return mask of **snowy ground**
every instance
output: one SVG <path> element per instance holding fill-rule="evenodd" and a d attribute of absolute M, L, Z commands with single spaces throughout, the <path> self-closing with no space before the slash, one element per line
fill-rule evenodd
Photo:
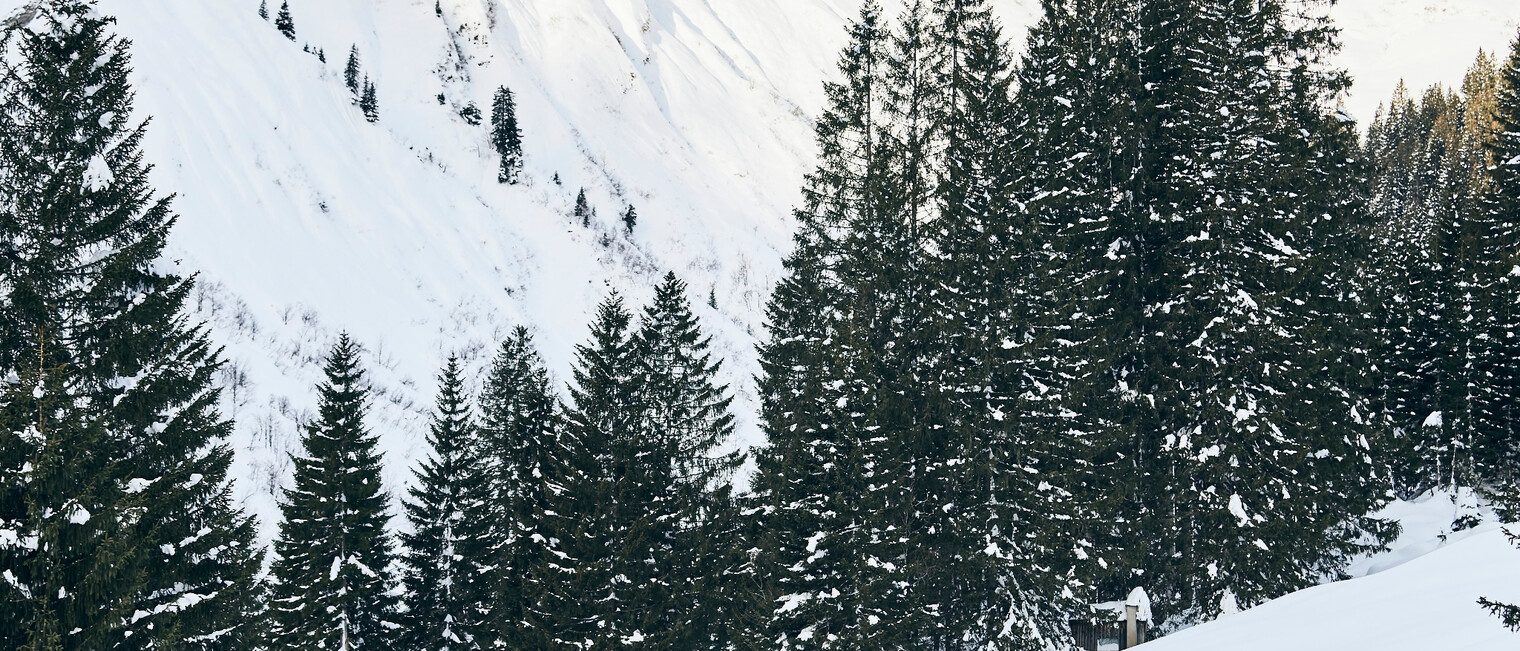
<path fill-rule="evenodd" d="M 1520 634 L 1508 631 L 1476 603 L 1479 596 L 1514 603 L 1520 602 L 1520 553 L 1491 518 L 1478 527 L 1454 533 L 1449 530 L 1453 516 L 1473 512 L 1468 498 L 1461 509 L 1445 494 L 1392 504 L 1384 514 L 1403 522 L 1406 530 L 1389 552 L 1353 565 L 1352 571 L 1358 578 L 1308 589 L 1144 645 L 1147 651 L 1338 651 L 1362 650 L 1395 651 L 1485 651 L 1520 647 Z"/>
<path fill-rule="evenodd" d="M 341 329 L 363 342 L 377 393 L 372 420 L 387 454 L 386 486 L 399 496 L 419 455 L 437 367 L 449 352 L 459 352 L 478 370 L 511 326 L 533 326 L 552 370 L 564 379 L 594 304 L 615 288 L 638 304 L 667 269 L 686 278 L 736 394 L 741 446 L 759 442 L 751 380 L 766 295 L 780 273 L 799 181 L 814 159 L 811 126 L 857 0 L 439 0 L 349 0 L 291 0 L 299 39 L 293 44 L 256 15 L 258 0 L 101 0 L 134 45 L 139 116 L 155 116 L 145 145 L 159 190 L 178 194 L 179 221 L 168 254 L 202 279 L 194 305 L 226 349 L 227 412 L 237 419 L 235 479 L 245 502 L 271 534 L 278 517 L 274 496 L 288 475 L 287 452 L 298 443 L 298 423 L 311 411 L 321 356 Z M 1366 118 L 1402 73 L 1414 84 L 1457 80 L 1478 47 L 1505 48 L 1520 12 L 1513 0 L 1344 0 L 1335 14 L 1348 24 L 1345 63 L 1361 81 L 1347 105 Z M 518 92 L 528 162 L 523 186 L 498 186 L 484 128 L 467 125 L 457 111 L 471 101 L 488 113 L 491 94 L 502 83 Z M 342 84 L 342 65 L 352 44 L 378 87 L 381 122 L 366 124 Z M 1037 0 L 994 0 L 1016 45 L 1038 13 Z M 600 216 L 588 230 L 568 218 L 573 198 L 583 186 Z M 633 235 L 623 233 L 616 216 L 631 202 L 642 217 Z M 0 15 L 9 15 L 23 0 L 0 0 Z M 326 52 L 325 65 L 302 47 Z"/>

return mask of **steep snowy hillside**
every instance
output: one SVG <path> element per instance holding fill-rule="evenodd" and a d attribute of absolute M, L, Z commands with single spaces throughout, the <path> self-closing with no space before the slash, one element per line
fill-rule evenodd
<path fill-rule="evenodd" d="M 1393 505 L 1384 515 L 1402 521 L 1407 530 L 1391 552 L 1353 567 L 1353 573 L 1368 572 L 1367 576 L 1308 589 L 1146 644 L 1147 651 L 1210 651 L 1223 648 L 1235 651 L 1340 651 L 1352 649 L 1377 649 L 1381 651 L 1471 651 L 1514 648 L 1520 635 L 1506 629 L 1476 603 L 1480 596 L 1508 602 L 1520 601 L 1520 555 L 1500 529 L 1492 524 L 1454 533 L 1447 530 L 1454 511 L 1448 495 Z"/>
<path fill-rule="evenodd" d="M 531 325 L 554 372 L 565 378 L 592 307 L 614 288 L 640 304 L 659 275 L 670 269 L 686 278 L 736 394 L 741 446 L 758 442 L 750 377 L 757 371 L 753 346 L 763 334 L 763 305 L 790 239 L 790 208 L 813 155 L 811 123 L 857 0 L 290 0 L 298 37 L 292 43 L 257 15 L 258 0 L 102 0 L 134 47 L 139 115 L 155 117 L 146 145 L 159 190 L 179 194 L 171 256 L 202 279 L 195 305 L 227 349 L 227 411 L 238 420 L 236 478 L 247 503 L 270 532 L 277 518 L 273 497 L 288 473 L 286 453 L 297 443 L 297 423 L 310 411 L 320 358 L 340 330 L 364 343 L 377 394 L 372 420 L 387 452 L 386 487 L 399 495 L 418 454 L 437 367 L 449 352 L 459 352 L 478 370 L 511 326 Z M 1347 26 L 1347 64 L 1362 80 L 1350 102 L 1355 114 L 1367 118 L 1400 74 L 1420 83 L 1456 80 L 1477 47 L 1503 48 L 1520 12 L 1510 0 L 1347 0 L 1335 11 Z M 516 188 L 497 184 L 485 126 L 469 126 L 458 111 L 472 101 L 485 112 L 499 84 L 517 91 L 527 159 L 525 182 Z M 381 120 L 366 123 L 343 84 L 342 65 L 352 45 L 378 88 Z M 1016 45 L 1038 13 L 1038 0 L 995 2 Z M 575 195 L 583 186 L 599 215 L 588 229 L 569 217 Z M 631 235 L 617 216 L 631 203 L 641 216 Z M 0 15 L 9 15 L 23 0 L 0 0 Z"/>

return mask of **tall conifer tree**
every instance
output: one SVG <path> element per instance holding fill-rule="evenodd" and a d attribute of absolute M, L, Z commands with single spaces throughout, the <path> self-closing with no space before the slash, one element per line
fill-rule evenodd
<path fill-rule="evenodd" d="M 1500 69 L 1494 111 L 1495 135 L 1488 152 L 1492 159 L 1487 189 L 1480 207 L 1480 242 L 1475 259 L 1485 264 L 1472 291 L 1485 299 L 1479 309 L 1486 331 L 1481 370 L 1474 445 L 1485 453 L 1482 460 L 1487 478 L 1513 484 L 1520 475 L 1520 411 L 1514 397 L 1520 394 L 1520 272 L 1520 255 L 1515 247 L 1520 246 L 1520 36 Z"/>
<path fill-rule="evenodd" d="M 497 587 L 492 574 L 497 566 L 492 528 L 497 522 L 493 508 L 491 467 L 487 464 L 486 451 L 470 412 L 457 357 L 451 356 L 440 375 L 436 411 L 427 437 L 432 456 L 423 462 L 405 509 L 413 531 L 400 537 L 405 548 L 403 581 L 406 588 L 408 630 L 404 638 L 407 649 L 453 651 L 493 648 L 495 640 L 492 616 Z"/>
<path fill-rule="evenodd" d="M 133 122 L 128 43 L 110 33 L 111 19 L 100 16 L 92 2 L 64 0 L 37 5 L 31 23 L 0 36 L 4 62 L 0 82 L 0 278 L 0 501 L 0 561 L 8 578 L 0 588 L 0 649 L 251 649 L 258 638 L 260 554 L 253 547 L 253 523 L 235 508 L 226 476 L 232 455 L 224 442 L 232 426 L 216 412 L 215 372 L 221 363 L 204 330 L 188 321 L 184 309 L 193 282 L 166 272 L 158 260 L 174 220 L 168 198 L 154 196 L 141 150 L 146 125 Z"/>
<path fill-rule="evenodd" d="M 493 98 L 491 119 L 492 129 L 491 138 L 493 146 L 500 158 L 498 174 L 499 183 L 515 184 L 519 181 L 523 166 L 522 134 L 518 122 L 515 96 L 511 90 L 503 86 L 498 88 Z"/>
<path fill-rule="evenodd" d="M 387 497 L 381 487 L 379 441 L 364 425 L 370 391 L 360 367 L 358 345 L 344 333 L 325 360 L 325 380 L 319 387 L 319 415 L 303 428 L 302 453 L 293 457 L 294 481 L 280 504 L 284 519 L 275 546 L 271 607 L 273 618 L 272 645 L 277 649 L 396 649 L 402 624 L 391 570 L 395 555 L 387 525 Z"/>
<path fill-rule="evenodd" d="M 656 289 L 654 301 L 644 309 L 634 343 L 634 356 L 640 376 L 643 437 L 657 446 L 647 457 L 634 461 L 657 466 L 648 478 L 659 501 L 647 506 L 663 524 L 670 552 L 659 562 L 669 591 L 658 615 L 658 630 L 645 632 L 655 646 L 673 649 L 724 648 L 734 627 L 729 621 L 747 595 L 736 594 L 726 579 L 733 565 L 722 546 L 710 543 L 723 539 L 729 506 L 727 481 L 743 460 L 739 452 L 717 453 L 730 442 L 734 427 L 727 387 L 716 383 L 720 367 L 709 350 L 710 339 L 703 334 L 691 309 L 686 284 L 670 272 Z"/>
<path fill-rule="evenodd" d="M 843 307 L 850 299 L 837 264 L 849 226 L 875 210 L 884 180 L 877 122 L 886 96 L 882 79 L 889 37 L 878 5 L 868 1 L 849 30 L 849 42 L 839 58 L 840 82 L 824 84 L 828 105 L 815 126 L 820 165 L 804 180 L 802 205 L 794 213 L 798 222 L 793 251 L 785 262 L 787 271 L 766 308 L 771 339 L 761 347 L 761 419 L 770 445 L 760 451 L 752 487 L 764 524 L 756 529 L 754 572 L 761 590 L 754 601 L 756 638 L 792 648 L 855 647 L 869 615 L 862 612 L 860 578 L 871 572 L 857 551 L 863 505 L 858 498 L 867 492 L 863 476 L 860 433 L 837 413 L 845 398 L 844 365 L 837 351 L 845 335 Z"/>
<path fill-rule="evenodd" d="M 536 567 L 530 581 L 539 589 L 529 604 L 528 625 L 545 636 L 544 644 L 551 649 L 594 648 L 641 641 L 649 632 L 650 610 L 659 606 L 661 600 L 649 590 L 651 568 L 640 567 L 652 554 L 649 529 L 655 525 L 645 509 L 656 497 L 643 492 L 630 474 L 653 471 L 649 464 L 632 464 L 644 442 L 637 439 L 639 414 L 629 328 L 631 319 L 620 296 L 612 295 L 599 306 L 588 342 L 576 348 L 576 368 L 564 425 L 569 452 L 551 480 L 556 486 L 549 510 L 544 513 L 544 536 L 556 546 Z"/>
<path fill-rule="evenodd" d="M 539 574 L 552 553 L 550 521 L 557 507 L 553 500 L 564 487 L 561 474 L 570 460 L 571 449 L 562 431 L 558 401 L 529 331 L 519 326 L 503 343 L 494 360 L 480 398 L 482 418 L 481 434 L 489 463 L 494 555 L 495 598 L 492 616 L 498 640 L 513 640 L 523 648 L 542 648 L 547 631 L 529 625 L 537 596 L 552 588 L 564 576 Z"/>

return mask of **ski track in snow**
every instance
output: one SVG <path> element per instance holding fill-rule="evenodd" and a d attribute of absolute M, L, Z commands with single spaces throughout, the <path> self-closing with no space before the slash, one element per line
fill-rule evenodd
<path fill-rule="evenodd" d="M 735 395 L 740 447 L 761 443 L 752 384 L 766 296 L 781 273 L 800 181 L 813 162 L 812 120 L 859 0 L 442 0 L 437 4 L 415 0 L 292 0 L 298 42 L 292 43 L 256 15 L 258 0 L 102 0 L 101 9 L 118 17 L 120 33 L 133 41 L 137 119 L 154 116 L 145 145 L 159 192 L 177 194 L 178 221 L 167 255 L 180 271 L 201 277 L 192 306 L 226 350 L 224 411 L 237 419 L 234 476 L 239 496 L 271 537 L 278 519 L 276 496 L 289 474 L 288 453 L 299 444 L 298 424 L 312 412 L 322 356 L 343 329 L 366 347 L 366 366 L 376 390 L 370 420 L 387 458 L 384 482 L 393 498 L 402 495 L 420 454 L 438 367 L 449 352 L 459 352 L 477 377 L 510 327 L 529 324 L 561 387 L 595 304 L 614 288 L 636 309 L 667 269 L 684 277 Z M 1343 62 L 1359 80 L 1346 105 L 1364 123 L 1401 75 L 1415 88 L 1437 81 L 1456 83 L 1479 47 L 1502 52 L 1520 20 L 1512 0 L 1345 0 L 1334 10 L 1345 31 Z M 491 94 L 502 83 L 516 91 L 527 156 L 525 181 L 517 187 L 499 186 L 485 125 L 470 127 L 457 114 L 470 101 L 489 116 Z M 342 71 L 351 43 L 378 87 L 381 120 L 366 124 L 343 84 Z M 1009 38 L 1019 47 L 1039 10 L 1036 0 L 993 0 Z M 582 186 L 599 214 L 590 230 L 568 217 Z M 635 234 L 624 235 L 618 216 L 629 202 L 641 215 Z M 22 0 L 0 0 L 0 16 L 11 16 Z M 326 64 L 301 48 L 324 49 Z M 883 2 L 893 16 L 901 2 Z"/>

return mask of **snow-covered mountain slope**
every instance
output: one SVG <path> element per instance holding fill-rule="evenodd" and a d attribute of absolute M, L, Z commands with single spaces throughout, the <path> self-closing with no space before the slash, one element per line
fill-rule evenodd
<path fill-rule="evenodd" d="M 399 496 L 419 453 L 437 369 L 448 353 L 458 351 L 478 371 L 511 326 L 531 325 L 552 369 L 564 379 L 594 305 L 615 288 L 637 306 L 667 269 L 685 277 L 736 394 L 741 446 L 759 442 L 751 384 L 765 298 L 781 272 L 799 180 L 813 160 L 811 125 L 857 0 L 291 0 L 298 40 L 288 41 L 256 13 L 259 0 L 101 0 L 134 46 L 139 116 L 154 116 L 146 146 L 159 190 L 177 193 L 179 220 L 168 253 L 202 281 L 195 306 L 226 350 L 227 412 L 237 419 L 237 489 L 270 534 L 278 517 L 274 499 L 298 439 L 297 423 L 311 410 L 321 357 L 341 329 L 363 342 L 377 393 L 372 420 L 387 454 L 386 486 Z M 1392 89 L 1391 71 L 1419 68 L 1410 81 L 1456 80 L 1478 47 L 1503 48 L 1520 12 L 1510 0 L 1344 0 L 1336 15 L 1349 19 L 1347 65 L 1363 80 L 1350 104 L 1363 117 Z M 470 101 L 486 111 L 499 84 L 517 92 L 527 158 L 525 182 L 513 188 L 497 184 L 485 126 L 470 126 L 458 113 Z M 342 66 L 352 44 L 378 87 L 381 121 L 366 124 L 343 84 Z M 1038 0 L 995 1 L 1015 45 L 1038 14 Z M 588 229 L 569 218 L 574 197 L 583 186 L 599 216 Z M 624 232 L 617 216 L 630 203 L 641 216 L 632 235 Z M 1443 31 L 1425 33 L 1429 7 L 1443 17 Z M 24 0 L 0 0 L 0 15 L 9 15 Z"/>
<path fill-rule="evenodd" d="M 1353 580 L 1323 585 L 1286 596 L 1257 607 L 1150 642 L 1142 647 L 1148 651 L 1339 651 L 1369 649 L 1384 651 L 1472 651 L 1515 648 L 1520 642 L 1520 634 L 1508 631 L 1476 603 L 1480 596 L 1511 603 L 1520 602 L 1520 553 L 1496 525 L 1490 524 L 1455 533 L 1446 530 L 1454 512 L 1449 496 L 1439 495 L 1413 503 L 1396 503 L 1383 515 L 1401 520 L 1407 530 L 1391 551 L 1352 567 L 1353 573 L 1371 572 Z"/>

